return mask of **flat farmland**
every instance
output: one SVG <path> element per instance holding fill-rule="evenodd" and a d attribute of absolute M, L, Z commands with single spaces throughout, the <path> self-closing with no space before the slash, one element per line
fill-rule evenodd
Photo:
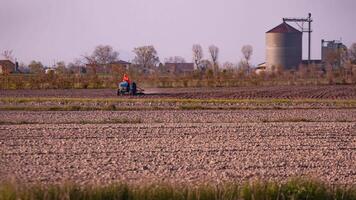
<path fill-rule="evenodd" d="M 327 86 L 292 86 L 248 87 L 220 88 L 154 88 L 145 88 L 145 95 L 139 97 L 142 98 L 181 98 L 204 99 L 214 98 L 233 99 L 262 99 L 266 98 L 285 99 L 356 99 L 356 87 L 353 85 L 329 85 Z M 54 89 L 52 90 L 0 90 L 0 97 L 59 97 L 86 98 L 111 98 L 116 96 L 116 92 L 115 89 Z"/>
<path fill-rule="evenodd" d="M 261 110 L 200 110 L 114 111 L 0 111 L 1 118 L 0 133 L 0 181 L 18 180 L 24 183 L 52 183 L 73 182 L 81 184 L 90 183 L 107 183 L 120 181 L 132 183 L 153 182 L 196 183 L 242 182 L 257 179 L 283 181 L 296 177 L 316 178 L 330 184 L 340 184 L 355 185 L 356 175 L 356 109 L 293 109 L 275 110 L 271 109 Z"/>

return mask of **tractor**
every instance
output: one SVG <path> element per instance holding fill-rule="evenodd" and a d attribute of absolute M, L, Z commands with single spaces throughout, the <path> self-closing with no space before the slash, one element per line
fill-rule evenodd
<path fill-rule="evenodd" d="M 119 83 L 117 93 L 118 96 L 129 95 L 135 96 L 136 95 L 142 95 L 144 90 L 140 88 L 138 88 L 135 82 L 132 82 L 130 83 L 126 81 L 124 81 Z"/>

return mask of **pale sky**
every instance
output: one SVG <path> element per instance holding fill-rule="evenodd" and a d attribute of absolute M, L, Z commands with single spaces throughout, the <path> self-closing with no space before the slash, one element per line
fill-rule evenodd
<path fill-rule="evenodd" d="M 207 49 L 210 44 L 217 45 L 220 49 L 220 64 L 226 61 L 237 62 L 241 59 L 241 47 L 246 44 L 251 44 L 254 48 L 252 63 L 257 64 L 265 61 L 265 32 L 281 23 L 283 17 L 306 17 L 310 11 L 313 15 L 312 58 L 320 59 L 320 39 L 335 40 L 342 39 L 343 43 L 349 46 L 356 41 L 356 0 L 0 0 L 0 52 L 11 49 L 18 60 L 27 63 L 33 60 L 38 60 L 47 65 L 53 64 L 53 62 L 63 60 L 68 63 L 86 53 L 90 54 L 98 44 L 110 45 L 120 52 L 120 59 L 129 60 L 133 58 L 132 49 L 137 46 L 148 45 L 154 45 L 162 62 L 168 56 L 183 56 L 187 61 L 191 61 L 191 49 L 193 44 L 198 43 L 204 47 L 205 58 L 208 56 Z M 305 46 L 303 54 L 305 58 L 307 54 L 306 47 L 307 38 L 305 34 L 304 40 Z"/>

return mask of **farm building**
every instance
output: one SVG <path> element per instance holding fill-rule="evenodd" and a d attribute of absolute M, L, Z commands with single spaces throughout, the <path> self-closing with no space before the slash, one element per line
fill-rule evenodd
<path fill-rule="evenodd" d="M 266 71 L 266 67 L 267 69 L 266 63 L 262 63 L 260 64 L 254 69 L 256 74 L 261 74 L 261 73 Z"/>
<path fill-rule="evenodd" d="M 302 65 L 306 66 L 311 64 L 316 65 L 319 69 L 323 69 L 328 63 L 334 67 L 339 67 L 343 65 L 343 57 L 347 51 L 347 47 L 340 42 L 336 41 L 328 41 L 322 40 L 321 45 L 321 50 L 322 58 L 319 60 L 311 59 L 311 35 L 312 31 L 311 26 L 312 19 L 310 13 L 308 18 L 283 18 L 283 23 L 266 32 L 266 62 L 259 64 L 255 70 L 256 73 L 260 73 L 263 71 L 272 71 L 281 69 L 286 70 L 297 70 L 301 64 Z M 308 60 L 302 60 L 303 46 L 303 33 L 308 33 Z M 300 31 L 287 23 L 288 22 L 296 22 L 300 29 Z M 304 27 L 304 23 L 308 23 L 308 27 Z"/>
<path fill-rule="evenodd" d="M 17 71 L 17 69 L 16 64 L 9 60 L 0 60 L 0 74 L 5 74 L 16 73 Z"/>
<path fill-rule="evenodd" d="M 56 73 L 56 70 L 53 68 L 45 68 L 45 74 L 52 74 Z"/>
<path fill-rule="evenodd" d="M 273 70 L 273 68 L 277 68 L 282 67 L 287 70 L 296 69 L 302 62 L 302 32 L 296 29 L 285 22 L 272 29 L 266 32 L 266 66 L 267 70 Z"/>
<path fill-rule="evenodd" d="M 164 68 L 165 73 L 176 74 L 188 74 L 193 72 L 194 70 L 194 63 L 165 63 Z"/>
<path fill-rule="evenodd" d="M 346 46 L 339 41 L 334 41 L 336 40 L 330 41 L 322 40 L 321 42 L 322 62 L 324 64 L 329 63 L 334 67 L 339 67 L 343 65 L 343 61 L 342 57 L 347 54 L 345 53 L 348 51 Z"/>
<path fill-rule="evenodd" d="M 115 70 L 116 72 L 128 70 L 128 69 L 132 63 L 120 60 L 119 61 L 108 63 L 110 64 L 87 64 L 86 66 L 87 70 L 85 70 L 89 73 L 93 73 L 95 70 L 95 73 L 102 74 L 112 74 Z"/>

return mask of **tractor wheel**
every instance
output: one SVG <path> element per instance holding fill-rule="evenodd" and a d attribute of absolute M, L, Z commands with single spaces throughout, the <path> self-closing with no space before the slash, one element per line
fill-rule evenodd
<path fill-rule="evenodd" d="M 131 88 L 131 94 L 135 96 L 137 93 L 137 86 L 135 82 L 133 82 Z"/>

